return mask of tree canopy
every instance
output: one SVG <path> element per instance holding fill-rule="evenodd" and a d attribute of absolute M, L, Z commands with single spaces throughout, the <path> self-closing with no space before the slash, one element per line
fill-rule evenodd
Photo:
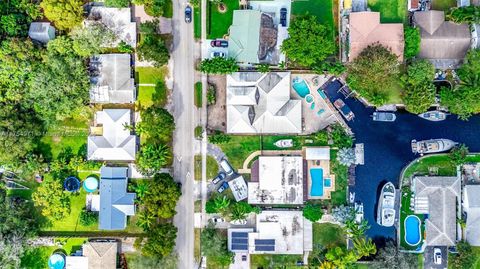
<path fill-rule="evenodd" d="M 32 21 L 41 17 L 41 13 L 38 4 L 33 1 L 29 0 L 12 0 L 8 1 L 0 1 L 0 39 L 3 39 L 5 37 L 24 37 L 28 34 L 29 25 Z"/>
<path fill-rule="evenodd" d="M 147 191 L 145 193 L 143 197 L 140 201 L 140 211 L 146 211 L 147 213 L 155 218 L 161 218 L 166 219 L 171 218 L 175 215 L 176 211 L 175 210 L 176 204 L 180 197 L 181 193 L 180 185 L 176 182 L 173 179 L 169 174 L 156 174 L 151 182 L 148 183 Z"/>
<path fill-rule="evenodd" d="M 455 23 L 480 23 L 480 8 L 479 6 L 470 6 L 458 7 L 450 9 L 446 16 L 447 19 L 454 22 Z"/>
<path fill-rule="evenodd" d="M 130 0 L 105 0 L 105 6 L 109 7 L 113 7 L 120 8 L 128 7 L 130 3 Z"/>
<path fill-rule="evenodd" d="M 157 225 L 147 233 L 148 237 L 145 243 L 142 248 L 142 254 L 148 257 L 163 258 L 170 255 L 175 247 L 175 243 L 177 231 L 177 228 L 173 224 L 169 223 L 159 224 Z"/>
<path fill-rule="evenodd" d="M 314 204 L 308 203 L 310 204 L 305 205 L 303 209 L 303 216 L 307 219 L 313 222 L 320 220 L 323 214 L 323 211 L 320 205 L 316 204 Z"/>
<path fill-rule="evenodd" d="M 403 99 L 407 111 L 416 114 L 422 113 L 428 110 L 435 101 L 436 88 L 433 82 L 435 71 L 433 64 L 426 60 L 418 60 L 411 63 L 407 68 L 407 72 L 402 78 L 404 89 Z"/>
<path fill-rule="evenodd" d="M 408 27 L 404 27 L 404 38 L 405 42 L 404 53 L 404 57 L 407 59 L 411 58 L 415 56 L 419 53 L 420 49 L 420 41 L 421 41 L 419 28 Z"/>
<path fill-rule="evenodd" d="M 165 109 L 161 107 L 153 105 L 141 111 L 141 115 L 142 121 L 136 125 L 136 129 L 137 133 L 145 134 L 149 141 L 154 141 L 162 143 L 167 143 L 171 140 L 172 134 L 175 128 L 175 124 L 173 116 Z"/>
<path fill-rule="evenodd" d="M 145 175 L 151 175 L 157 172 L 162 168 L 170 164 L 173 158 L 171 150 L 166 144 L 149 143 L 142 145 L 139 153 L 137 154 L 137 158 L 136 162 L 138 170 Z"/>
<path fill-rule="evenodd" d="M 332 35 L 326 26 L 318 23 L 316 17 L 308 15 L 293 19 L 288 29 L 289 37 L 283 41 L 281 49 L 286 55 L 290 61 L 302 66 L 309 67 L 318 64 L 324 60 L 329 56 L 335 53 L 336 47 Z"/>
<path fill-rule="evenodd" d="M 230 74 L 238 71 L 239 70 L 239 66 L 237 64 L 235 59 L 233 58 L 214 57 L 214 58 L 209 59 L 205 59 L 200 63 L 199 70 L 204 73 L 209 74 Z"/>
<path fill-rule="evenodd" d="M 400 71 L 397 56 L 388 49 L 379 44 L 373 44 L 375 45 L 370 45 L 359 54 L 351 64 L 348 69 L 349 73 L 347 80 L 351 88 L 357 92 L 373 104 L 379 106 L 388 102 L 390 92 L 399 92 L 399 79 Z"/>
<path fill-rule="evenodd" d="M 159 67 L 165 65 L 168 61 L 170 57 L 169 52 L 164 40 L 161 35 L 156 32 L 156 28 L 158 20 L 147 22 L 141 24 L 140 29 L 142 33 L 142 38 L 140 43 L 137 47 L 137 53 L 140 60 L 145 61 L 149 61 L 153 62 L 154 66 Z"/>
<path fill-rule="evenodd" d="M 50 178 L 45 180 L 41 184 L 32 195 L 32 199 L 34 202 L 35 206 L 40 207 L 43 216 L 52 218 L 54 220 L 60 220 L 64 218 L 70 214 L 70 200 L 67 194 L 64 192 L 62 184 L 59 179 L 54 179 Z"/>
<path fill-rule="evenodd" d="M 102 50 L 102 48 L 108 47 L 112 47 L 114 42 L 117 38 L 116 34 L 101 22 L 95 22 L 88 25 L 88 27 L 78 27 L 74 28 L 70 34 L 73 41 L 73 49 L 78 56 L 85 57 L 91 56 L 95 54 L 99 54 Z"/>
<path fill-rule="evenodd" d="M 67 30 L 72 28 L 80 24 L 83 20 L 83 8 L 84 0 L 43 0 L 40 5 L 45 15 L 50 21 L 54 22 L 56 28 L 60 30 Z"/>
<path fill-rule="evenodd" d="M 209 224 L 206 228 L 202 230 L 201 235 L 201 245 L 202 255 L 207 256 L 207 259 L 210 259 L 220 265 L 227 266 L 232 262 L 233 257 L 233 253 L 228 251 L 227 246 L 227 237 L 221 234 L 214 228 L 212 224 Z"/>

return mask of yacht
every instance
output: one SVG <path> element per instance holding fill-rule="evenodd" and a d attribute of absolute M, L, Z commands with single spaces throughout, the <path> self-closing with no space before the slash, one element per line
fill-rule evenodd
<path fill-rule="evenodd" d="M 451 140 L 447 139 L 432 139 L 428 140 L 423 140 L 419 141 L 415 140 L 412 140 L 411 143 L 412 152 L 415 153 L 422 154 L 420 155 L 431 153 L 445 152 L 453 148 L 457 143 Z"/>
<path fill-rule="evenodd" d="M 394 185 L 390 182 L 387 182 L 382 188 L 378 203 L 377 214 L 377 223 L 382 226 L 389 227 L 393 226 L 395 218 L 395 193 L 396 193 Z"/>
<path fill-rule="evenodd" d="M 396 120 L 396 115 L 393 113 L 389 112 L 375 111 L 377 112 L 373 112 L 372 117 L 374 122 L 375 121 L 392 122 Z"/>
<path fill-rule="evenodd" d="M 448 114 L 442 111 L 441 111 L 435 110 L 437 111 L 428 111 L 424 113 L 419 114 L 418 116 L 424 119 L 431 121 L 441 121 L 445 120 Z"/>
<path fill-rule="evenodd" d="M 291 139 L 281 139 L 283 140 L 279 140 L 274 143 L 274 145 L 280 148 L 288 148 L 293 147 L 293 140 Z"/>

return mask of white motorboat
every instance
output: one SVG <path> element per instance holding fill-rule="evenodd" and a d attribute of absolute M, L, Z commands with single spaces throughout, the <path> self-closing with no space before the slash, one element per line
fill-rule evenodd
<path fill-rule="evenodd" d="M 354 203 L 355 199 L 355 193 L 351 192 L 349 194 L 349 201 L 351 204 Z"/>
<path fill-rule="evenodd" d="M 394 225 L 396 209 L 395 211 L 395 197 L 396 193 L 394 185 L 390 182 L 387 182 L 382 188 L 378 203 L 377 214 L 377 223 L 382 226 L 389 227 Z"/>
<path fill-rule="evenodd" d="M 356 203 L 354 204 L 355 214 L 355 222 L 357 223 L 361 223 L 364 218 L 364 210 L 363 203 Z"/>
<path fill-rule="evenodd" d="M 424 119 L 431 121 L 441 121 L 445 120 L 448 114 L 442 111 L 435 110 L 437 111 L 429 111 L 419 114 L 418 116 Z"/>
<path fill-rule="evenodd" d="M 279 140 L 274 143 L 274 145 L 280 148 L 288 148 L 293 147 L 293 140 L 291 139 L 281 139 L 283 140 Z"/>
<path fill-rule="evenodd" d="M 394 122 L 396 120 L 396 116 L 394 113 L 390 112 L 375 111 L 377 112 L 373 112 L 372 117 L 373 121 Z"/>
<path fill-rule="evenodd" d="M 422 154 L 435 153 L 444 152 L 449 150 L 453 148 L 457 143 L 451 140 L 447 139 L 431 139 L 429 140 L 421 140 L 423 141 L 412 140 L 411 143 L 412 152 L 415 153 Z"/>

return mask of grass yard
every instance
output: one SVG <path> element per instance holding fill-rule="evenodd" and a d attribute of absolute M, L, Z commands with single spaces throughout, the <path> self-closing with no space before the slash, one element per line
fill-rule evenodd
<path fill-rule="evenodd" d="M 194 8 L 194 15 L 193 19 L 194 27 L 194 35 L 195 39 L 200 39 L 201 37 L 201 6 Z"/>
<path fill-rule="evenodd" d="M 201 108 L 203 103 L 202 96 L 202 83 L 200 82 L 196 82 L 194 86 L 194 94 L 195 98 L 194 99 L 194 103 L 197 108 Z"/>
<path fill-rule="evenodd" d="M 422 238 L 425 233 L 425 227 L 423 222 L 424 220 L 424 215 L 420 214 L 414 214 L 413 210 L 410 209 L 410 201 L 412 193 L 410 192 L 404 192 L 402 191 L 401 203 L 400 222 L 400 245 L 403 249 L 410 250 L 416 250 L 421 244 L 421 242 L 415 246 L 411 246 L 405 242 L 405 235 L 404 222 L 406 217 L 410 215 L 416 215 L 422 222 L 421 228 L 421 232 Z"/>
<path fill-rule="evenodd" d="M 337 30 L 336 25 L 334 21 L 334 0 L 298 0 L 292 2 L 292 13 L 293 17 L 308 14 L 315 16 L 319 22 L 325 25 L 330 29 L 332 34 L 333 40 L 337 34 Z"/>
<path fill-rule="evenodd" d="M 135 82 L 138 84 L 156 84 L 158 80 L 159 81 L 164 81 L 166 75 L 167 76 L 168 74 L 168 68 L 165 66 L 160 68 L 150 67 L 136 67 L 135 70 Z"/>
<path fill-rule="evenodd" d="M 218 174 L 219 168 L 217 161 L 211 156 L 207 156 L 207 180 L 213 178 Z M 195 180 L 201 180 L 202 178 L 202 156 L 200 155 L 195 155 L 194 159 L 195 163 L 195 168 L 194 166 L 195 172 Z"/>
<path fill-rule="evenodd" d="M 381 20 L 382 23 L 404 23 L 406 20 L 408 12 L 407 9 L 407 0 L 393 0 L 389 1 L 381 0 L 368 0 L 368 7 L 373 11 L 380 12 Z"/>
<path fill-rule="evenodd" d="M 346 204 L 346 193 L 348 182 L 348 169 L 346 166 L 340 165 L 336 159 L 336 155 L 337 151 L 332 149 L 331 154 L 330 162 L 331 170 L 335 175 L 335 191 L 331 193 L 331 205 L 337 206 Z"/>
<path fill-rule="evenodd" d="M 87 238 L 55 238 L 55 243 L 59 242 L 63 245 L 60 247 L 55 246 L 49 247 L 39 247 L 28 249 L 25 254 L 21 259 L 21 267 L 24 268 L 35 269 L 39 269 L 48 268 L 48 258 L 55 250 L 60 249 L 64 250 L 66 253 L 68 255 L 80 249 L 82 245 L 86 242 Z"/>
<path fill-rule="evenodd" d="M 452 164 L 448 155 L 437 155 L 435 156 L 431 156 L 424 158 L 408 167 L 405 171 L 404 175 L 404 179 L 408 179 L 415 174 L 418 175 L 429 175 L 429 168 L 434 168 L 432 167 L 438 168 L 438 176 L 452 176 L 456 175 L 456 168 L 454 164 Z"/>
<path fill-rule="evenodd" d="M 197 263 L 200 263 L 201 256 L 200 249 L 200 241 L 201 229 L 197 228 L 195 228 L 194 231 L 194 258 Z"/>
<path fill-rule="evenodd" d="M 251 261 L 251 269 L 270 268 L 278 268 L 274 266 L 278 266 L 281 265 L 281 268 L 288 268 L 296 266 L 297 261 L 303 261 L 303 255 L 276 255 L 264 254 L 260 255 L 258 254 L 256 255 L 250 255 Z"/>
<path fill-rule="evenodd" d="M 158 81 L 156 86 L 139 86 L 137 100 L 137 105 L 141 105 L 143 107 L 147 107 L 156 104 L 161 106 L 165 106 L 167 102 L 169 89 L 168 89 L 163 81 Z"/>
<path fill-rule="evenodd" d="M 457 1 L 455 0 L 432 0 L 431 4 L 432 6 L 431 10 L 432 9 L 435 10 L 439 10 L 448 11 L 450 8 L 458 6 L 457 5 Z"/>
<path fill-rule="evenodd" d="M 334 224 L 326 223 L 313 223 L 313 242 L 314 246 L 323 246 L 328 249 L 333 248 L 338 246 L 341 247 L 346 247 L 346 236 L 343 230 L 340 226 Z"/>
<path fill-rule="evenodd" d="M 219 12 L 217 5 L 211 1 L 207 1 L 207 38 L 210 39 L 221 38 L 228 33 L 228 30 L 233 20 L 233 11 L 239 9 L 239 0 L 225 0 L 221 1 L 226 5 L 227 9 L 224 13 Z"/>

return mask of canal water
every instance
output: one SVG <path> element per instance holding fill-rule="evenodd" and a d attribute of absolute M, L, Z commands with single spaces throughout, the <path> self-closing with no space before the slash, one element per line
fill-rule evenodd
<path fill-rule="evenodd" d="M 439 122 L 431 122 L 409 113 L 400 111 L 396 112 L 397 118 L 395 122 L 373 122 L 371 115 L 375 109 L 364 106 L 360 101 L 353 98 L 346 98 L 337 92 L 338 85 L 333 82 L 325 88 L 330 98 L 342 98 L 355 114 L 355 118 L 348 123 L 355 135 L 355 143 L 364 143 L 365 164 L 356 166 L 356 185 L 350 190 L 356 193 L 355 200 L 363 202 L 365 217 L 371 227 L 366 233 L 376 241 L 386 238 L 395 238 L 395 227 L 384 227 L 377 224 L 375 218 L 377 201 L 381 186 L 387 181 L 393 182 L 398 187 L 401 169 L 418 156 L 412 153 L 410 144 L 412 139 L 419 140 L 437 138 L 446 138 L 457 142 L 466 144 L 471 152 L 480 152 L 480 116 L 473 116 L 467 121 L 460 120 L 454 115 L 449 115 L 446 120 Z"/>

